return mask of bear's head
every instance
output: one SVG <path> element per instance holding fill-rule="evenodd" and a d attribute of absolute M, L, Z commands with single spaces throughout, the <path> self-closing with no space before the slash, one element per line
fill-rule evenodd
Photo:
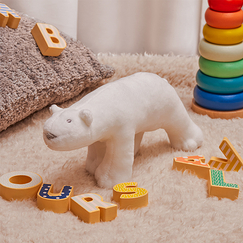
<path fill-rule="evenodd" d="M 51 105 L 50 109 L 52 116 L 45 122 L 43 130 L 43 137 L 46 144 L 50 149 L 61 151 L 67 151 L 81 148 L 88 145 L 92 142 L 92 132 L 90 128 L 92 124 L 93 118 L 90 110 L 84 109 L 80 110 L 69 108 L 64 109 L 59 107 L 55 105 Z"/>

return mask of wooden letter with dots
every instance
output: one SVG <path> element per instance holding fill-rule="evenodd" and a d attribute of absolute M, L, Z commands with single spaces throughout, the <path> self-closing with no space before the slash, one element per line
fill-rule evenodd
<path fill-rule="evenodd" d="M 53 185 L 51 184 L 46 184 L 44 183 L 40 189 L 37 195 L 37 205 L 39 209 L 48 211 L 52 211 L 56 213 L 64 213 L 68 211 L 70 206 L 70 198 L 72 197 L 73 193 L 73 187 L 71 186 L 63 186 L 61 192 L 57 193 L 53 193 Z"/>
<path fill-rule="evenodd" d="M 113 200 L 120 203 L 120 209 L 135 209 L 140 207 L 144 207 L 148 205 L 148 192 L 146 189 L 137 187 L 137 182 L 128 182 L 124 183 L 120 183 L 113 187 Z"/>
<path fill-rule="evenodd" d="M 234 200 L 238 198 L 239 190 L 239 185 L 231 183 L 227 183 L 225 182 L 224 171 L 220 170 L 216 170 L 212 169 L 209 174 L 210 178 L 208 184 L 209 195 L 212 196 L 216 196 L 220 198 L 228 198 L 232 200 Z"/>

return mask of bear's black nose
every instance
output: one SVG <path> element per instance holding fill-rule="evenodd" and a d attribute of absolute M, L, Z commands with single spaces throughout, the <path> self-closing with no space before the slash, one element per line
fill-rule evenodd
<path fill-rule="evenodd" d="M 47 133 L 46 134 L 46 138 L 49 140 L 56 138 L 57 136 L 49 132 Z"/>

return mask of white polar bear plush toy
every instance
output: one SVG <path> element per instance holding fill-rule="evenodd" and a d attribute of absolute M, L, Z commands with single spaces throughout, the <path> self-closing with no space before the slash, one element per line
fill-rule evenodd
<path fill-rule="evenodd" d="M 44 130 L 43 134 L 44 140 L 48 147 L 54 150 L 65 151 L 77 149 L 88 146 L 88 153 L 86 163 L 86 168 L 89 173 L 94 175 L 100 187 L 110 188 L 119 183 L 130 181 L 132 176 L 132 168 L 135 155 L 138 151 L 144 132 L 151 131 L 161 128 L 167 132 L 172 147 L 181 150 L 192 151 L 201 146 L 203 139 L 203 135 L 201 130 L 190 118 L 184 106 L 173 87 L 164 79 L 155 74 L 149 73 L 141 72 L 104 85 L 91 92 L 75 103 L 68 108 L 62 109 L 53 104 L 50 108 L 52 115 L 44 124 Z"/>

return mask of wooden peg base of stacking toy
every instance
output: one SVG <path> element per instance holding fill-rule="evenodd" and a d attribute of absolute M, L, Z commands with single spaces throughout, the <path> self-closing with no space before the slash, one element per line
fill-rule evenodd
<path fill-rule="evenodd" d="M 208 115 L 210 118 L 215 119 L 219 118 L 224 119 L 242 118 L 243 118 L 243 109 L 236 110 L 232 111 L 219 111 L 207 109 L 200 106 L 196 103 L 194 99 L 192 101 L 192 110 L 197 113 L 203 115 Z"/>
<path fill-rule="evenodd" d="M 200 178 L 206 179 L 210 178 L 207 176 L 209 175 L 208 173 L 210 169 L 210 166 L 206 163 L 205 162 L 205 157 L 203 156 L 189 156 L 185 157 L 178 157 L 174 158 L 173 163 L 173 169 L 176 169 L 180 171 L 184 171 L 187 170 L 195 174 Z"/>

